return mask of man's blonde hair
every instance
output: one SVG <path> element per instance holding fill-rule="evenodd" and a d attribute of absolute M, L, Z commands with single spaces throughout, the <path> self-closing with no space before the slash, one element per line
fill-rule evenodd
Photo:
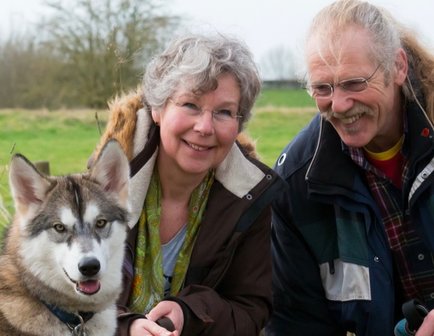
<path fill-rule="evenodd" d="M 422 104 L 431 121 L 434 121 L 434 55 L 428 51 L 409 29 L 399 23 L 384 9 L 373 5 L 366 1 L 354 0 L 339 0 L 324 8 L 317 14 L 312 22 L 307 38 L 307 47 L 310 52 L 314 47 L 320 54 L 323 48 L 327 48 L 331 53 L 334 45 L 339 39 L 343 32 L 352 26 L 359 27 L 369 32 L 371 36 L 372 42 L 370 53 L 372 60 L 381 66 L 384 71 L 386 82 L 390 79 L 395 65 L 396 55 L 400 47 L 407 53 L 409 68 L 407 79 L 402 88 L 404 96 L 409 100 L 423 100 Z"/>

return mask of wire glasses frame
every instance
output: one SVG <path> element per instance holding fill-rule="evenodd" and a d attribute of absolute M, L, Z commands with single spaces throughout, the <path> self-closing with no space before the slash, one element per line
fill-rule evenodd
<path fill-rule="evenodd" d="M 317 83 L 311 84 L 307 86 L 307 91 L 312 98 L 317 99 L 330 99 L 333 95 L 336 87 L 338 87 L 345 91 L 352 92 L 359 92 L 363 91 L 368 88 L 368 83 L 374 76 L 381 65 L 380 63 L 368 78 L 360 77 L 343 80 L 337 83 L 333 84 L 324 82 L 325 83 Z"/>
<path fill-rule="evenodd" d="M 202 108 L 198 106 L 194 103 L 186 101 L 184 102 L 177 102 L 171 98 L 167 99 L 174 104 L 184 115 L 191 117 L 198 117 L 203 115 L 207 110 Z M 212 110 L 208 110 L 211 112 L 213 120 L 217 122 L 223 123 L 227 123 L 232 121 L 241 119 L 243 116 L 237 112 L 234 112 L 228 109 L 224 109 Z"/>

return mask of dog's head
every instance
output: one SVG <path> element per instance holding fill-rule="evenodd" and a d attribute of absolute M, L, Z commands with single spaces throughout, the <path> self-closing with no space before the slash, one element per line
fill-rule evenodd
<path fill-rule="evenodd" d="M 119 144 L 115 141 L 109 141 L 88 173 L 58 177 L 44 176 L 22 155 L 16 154 L 12 159 L 10 167 L 10 185 L 16 210 L 12 230 L 14 239 L 9 239 L 8 243 L 19 256 L 23 268 L 24 280 L 28 286 L 34 286 L 41 294 L 43 300 L 61 306 L 65 304 L 74 305 L 78 309 L 88 309 L 89 305 L 96 308 L 113 303 L 120 291 L 122 275 L 121 271 L 127 227 L 128 205 L 129 163 Z"/>

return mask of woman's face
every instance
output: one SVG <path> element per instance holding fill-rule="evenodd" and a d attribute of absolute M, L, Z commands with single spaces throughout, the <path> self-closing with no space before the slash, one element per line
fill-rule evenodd
<path fill-rule="evenodd" d="M 161 142 L 159 156 L 159 169 L 166 169 L 174 176 L 196 175 L 205 176 L 209 170 L 218 166 L 225 158 L 232 146 L 238 134 L 239 124 L 238 114 L 240 101 L 240 90 L 238 82 L 232 74 L 226 73 L 218 76 L 218 85 L 216 89 L 200 95 L 195 95 L 191 91 L 181 88 L 177 90 L 162 109 L 158 111 L 152 110 L 153 120 L 160 125 Z M 181 175 L 173 175 L 179 173 Z"/>

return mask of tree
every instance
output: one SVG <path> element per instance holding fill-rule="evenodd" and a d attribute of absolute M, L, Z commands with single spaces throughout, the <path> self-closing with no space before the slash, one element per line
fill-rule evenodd
<path fill-rule="evenodd" d="M 295 63 L 294 56 L 290 49 L 288 49 L 283 46 L 278 46 L 269 50 L 262 58 L 260 64 L 261 73 L 263 78 L 269 80 L 288 80 L 295 79 L 296 75 L 295 68 Z"/>
<path fill-rule="evenodd" d="M 41 24 L 42 38 L 42 45 L 50 49 L 66 66 L 65 73 L 70 80 L 67 84 L 71 96 L 74 96 L 81 105 L 92 107 L 100 107 L 105 106 L 107 99 L 120 92 L 138 85 L 140 76 L 143 71 L 143 65 L 155 51 L 165 44 L 170 32 L 177 26 L 180 21 L 178 17 L 163 15 L 161 7 L 156 6 L 152 0 L 78 0 L 67 4 L 63 1 L 58 0 L 47 2 L 53 13 L 49 19 Z"/>
<path fill-rule="evenodd" d="M 64 64 L 54 57 L 48 49 L 40 47 L 31 36 L 22 33 L 17 35 L 12 35 L 0 45 L 0 107 L 25 107 L 30 108 L 51 105 L 55 105 L 61 101 L 62 95 L 59 90 L 53 90 L 53 88 L 58 88 L 61 81 L 60 77 L 64 72 Z"/>

